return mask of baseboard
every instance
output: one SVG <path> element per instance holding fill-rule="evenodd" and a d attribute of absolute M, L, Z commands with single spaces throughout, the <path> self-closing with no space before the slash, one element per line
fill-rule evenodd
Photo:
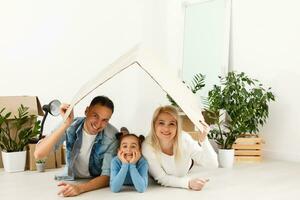
<path fill-rule="evenodd" d="M 268 159 L 281 160 L 295 162 L 300 162 L 300 153 L 284 152 L 280 152 L 269 150 L 263 150 L 263 154 L 264 158 Z"/>

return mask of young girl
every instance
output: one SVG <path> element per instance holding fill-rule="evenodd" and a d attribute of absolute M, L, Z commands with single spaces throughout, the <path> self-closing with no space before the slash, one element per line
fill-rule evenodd
<path fill-rule="evenodd" d="M 148 184 L 148 164 L 146 160 L 142 157 L 141 150 L 141 145 L 144 139 L 144 136 L 137 136 L 133 134 L 127 134 L 120 137 L 120 146 L 118 150 L 118 156 L 114 157 L 111 163 L 111 167 L 110 186 L 112 192 L 119 192 L 123 185 L 133 185 L 138 192 L 145 192 Z"/>

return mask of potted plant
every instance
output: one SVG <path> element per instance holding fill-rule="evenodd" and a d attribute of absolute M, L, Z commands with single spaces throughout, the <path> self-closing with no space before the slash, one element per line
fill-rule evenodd
<path fill-rule="evenodd" d="M 272 101 L 276 100 L 270 88 L 265 89 L 261 83 L 258 80 L 248 77 L 245 73 L 229 72 L 226 77 L 220 77 L 221 85 L 214 85 L 213 89 L 209 91 L 208 96 L 206 109 L 210 118 L 214 121 L 212 129 L 209 134 L 208 137 L 216 142 L 219 147 L 219 151 L 220 165 L 224 167 L 232 167 L 234 156 L 234 151 L 232 150 L 232 146 L 237 138 L 245 133 L 256 134 L 259 130 L 260 126 L 263 126 L 269 114 L 269 108 L 268 104 Z M 225 152 L 229 152 L 230 157 L 224 164 L 220 157 L 222 157 Z"/>
<path fill-rule="evenodd" d="M 31 139 L 36 138 L 40 132 L 40 121 L 37 121 L 35 116 L 31 115 L 29 117 L 28 110 L 29 108 L 22 105 L 18 108 L 18 115 L 11 119 L 10 120 L 11 112 L 5 113 L 5 107 L 0 112 L 0 147 L 2 154 L 3 163 L 5 171 L 9 172 L 24 171 L 25 167 L 26 157 L 26 152 L 25 148 Z"/>
<path fill-rule="evenodd" d="M 38 159 L 40 160 L 36 160 L 36 167 L 38 172 L 44 172 L 45 170 L 45 165 L 46 159 Z"/>

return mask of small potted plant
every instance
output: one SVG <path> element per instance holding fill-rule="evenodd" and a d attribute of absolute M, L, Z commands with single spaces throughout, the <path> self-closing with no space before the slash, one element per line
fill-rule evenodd
<path fill-rule="evenodd" d="M 40 160 L 36 160 L 36 167 L 38 172 L 44 172 L 45 170 L 45 165 L 46 159 L 38 159 Z"/>
<path fill-rule="evenodd" d="M 229 72 L 226 77 L 219 77 L 221 80 L 221 85 L 214 85 L 213 89 L 209 91 L 207 103 L 207 111 L 209 115 L 214 121 L 212 129 L 209 134 L 208 137 L 216 142 L 219 147 L 219 160 L 221 167 L 230 167 L 233 165 L 234 155 L 234 151 L 232 147 L 237 138 L 246 133 L 257 134 L 260 126 L 264 125 L 269 114 L 269 102 L 276 100 L 270 88 L 265 89 L 261 83 L 258 80 L 250 78 L 244 73 Z M 222 160 L 224 154 L 226 160 Z M 227 155 L 231 155 L 228 159 Z"/>

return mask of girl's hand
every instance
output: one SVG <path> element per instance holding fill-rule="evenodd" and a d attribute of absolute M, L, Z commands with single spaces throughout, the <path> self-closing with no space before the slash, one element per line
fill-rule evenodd
<path fill-rule="evenodd" d="M 123 164 L 129 163 L 128 162 L 125 158 L 124 152 L 120 150 L 118 152 L 118 157 L 121 161 Z"/>
<path fill-rule="evenodd" d="M 141 155 L 140 151 L 134 151 L 133 153 L 133 157 L 130 161 L 129 163 L 134 164 L 136 164 L 141 157 Z"/>
<path fill-rule="evenodd" d="M 202 190 L 202 189 L 204 186 L 209 180 L 210 179 L 206 179 L 194 178 L 196 179 L 191 179 L 189 182 L 189 188 L 193 190 L 198 191 Z"/>

